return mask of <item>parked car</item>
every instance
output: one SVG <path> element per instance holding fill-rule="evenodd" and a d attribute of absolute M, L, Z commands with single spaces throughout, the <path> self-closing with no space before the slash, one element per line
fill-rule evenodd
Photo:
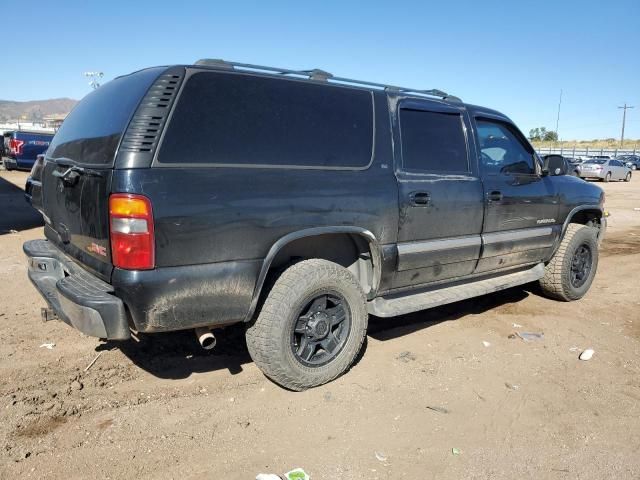
<path fill-rule="evenodd" d="M 623 163 L 627 166 L 632 170 L 636 170 L 640 169 L 640 156 L 636 155 L 623 155 L 625 156 L 616 157 L 616 160 L 618 160 Z"/>
<path fill-rule="evenodd" d="M 320 70 L 296 71 L 204 60 L 194 65 L 150 68 L 115 79 L 86 96 L 69 115 L 32 173 L 42 188 L 31 200 L 44 214 L 46 239 L 29 240 L 23 247 L 29 261 L 28 275 L 49 306 L 43 310 L 43 319 L 58 318 L 88 335 L 122 341 L 146 333 L 193 328 L 204 347 L 214 346 L 212 328 L 245 322 L 249 354 L 266 375 L 285 388 L 301 390 L 331 381 L 350 367 L 361 349 L 369 316 L 392 317 L 535 281 L 553 298 L 568 301 L 583 297 L 597 272 L 599 242 L 605 232 L 604 193 L 599 187 L 567 175 L 553 155 L 541 163 L 527 139 L 508 117 L 492 109 L 470 105 L 439 90 L 416 90 L 334 77 Z"/>
<path fill-rule="evenodd" d="M 4 137 L 8 139 L 8 157 L 4 159 L 4 165 L 7 170 L 19 169 L 26 170 L 30 170 L 34 165 L 37 155 L 46 151 L 53 137 L 53 133 L 33 131 L 26 131 L 20 130 L 11 132 Z"/>
<path fill-rule="evenodd" d="M 581 165 L 579 174 L 581 178 L 593 178 L 608 182 L 612 180 L 623 180 L 627 182 L 631 181 L 631 169 L 621 162 L 621 161 L 613 159 L 601 159 L 597 158 L 595 159 L 587 160 Z"/>

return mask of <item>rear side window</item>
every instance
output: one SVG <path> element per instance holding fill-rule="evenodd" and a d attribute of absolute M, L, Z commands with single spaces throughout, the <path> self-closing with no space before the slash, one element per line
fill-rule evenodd
<path fill-rule="evenodd" d="M 403 170 L 412 171 L 442 173 L 467 173 L 469 168 L 466 142 L 461 115 L 457 113 L 448 113 L 417 110 L 402 108 L 400 112 L 400 124 Z"/>
<path fill-rule="evenodd" d="M 83 98 L 75 107 L 65 120 L 53 139 L 48 151 L 48 157 L 55 159 L 65 158 L 78 163 L 107 166 L 112 165 L 120 139 L 141 99 L 154 81 L 165 68 L 152 68 L 121 77 L 105 84 Z"/>
<path fill-rule="evenodd" d="M 364 168 L 371 162 L 373 141 L 373 106 L 371 92 L 347 88 L 237 74 L 201 72 L 193 74 L 184 87 L 164 137 L 157 162 L 168 164 L 195 164 L 289 166 L 325 168 Z"/>

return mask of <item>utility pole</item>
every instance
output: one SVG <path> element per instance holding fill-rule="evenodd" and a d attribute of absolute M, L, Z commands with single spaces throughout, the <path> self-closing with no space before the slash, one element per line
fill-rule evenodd
<path fill-rule="evenodd" d="M 560 93 L 560 95 L 558 107 L 557 116 L 556 127 L 555 131 L 556 135 L 556 141 L 559 141 L 559 136 L 558 132 L 559 126 L 559 122 L 561 106 L 563 90 L 561 88 Z"/>
<path fill-rule="evenodd" d="M 623 109 L 622 131 L 621 134 L 621 148 L 625 147 L 624 146 L 624 137 L 626 118 L 626 110 L 629 109 L 636 108 L 633 106 L 628 106 L 625 101 L 624 106 L 618 106 L 619 109 Z"/>

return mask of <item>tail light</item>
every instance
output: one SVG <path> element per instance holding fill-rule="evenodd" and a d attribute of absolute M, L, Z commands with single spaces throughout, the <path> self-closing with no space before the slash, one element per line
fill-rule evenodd
<path fill-rule="evenodd" d="M 151 200 L 141 195 L 127 194 L 112 194 L 109 199 L 109 213 L 112 260 L 115 267 L 132 270 L 142 270 L 153 269 L 155 265 L 154 228 Z"/>
<path fill-rule="evenodd" d="M 23 147 L 25 141 L 12 138 L 11 138 L 9 143 L 10 151 L 12 155 L 21 155 L 23 151 Z"/>

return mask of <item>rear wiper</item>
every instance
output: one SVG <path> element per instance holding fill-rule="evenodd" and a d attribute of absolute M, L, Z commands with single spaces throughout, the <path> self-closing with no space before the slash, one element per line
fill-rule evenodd
<path fill-rule="evenodd" d="M 78 166 L 73 160 L 65 158 L 59 158 L 52 161 L 57 165 L 64 167 L 69 167 L 64 171 L 54 171 L 53 174 L 56 177 L 64 179 L 71 177 L 69 176 L 76 177 L 80 175 L 85 175 L 101 177 L 103 176 L 103 173 L 97 170 L 87 168 Z"/>

